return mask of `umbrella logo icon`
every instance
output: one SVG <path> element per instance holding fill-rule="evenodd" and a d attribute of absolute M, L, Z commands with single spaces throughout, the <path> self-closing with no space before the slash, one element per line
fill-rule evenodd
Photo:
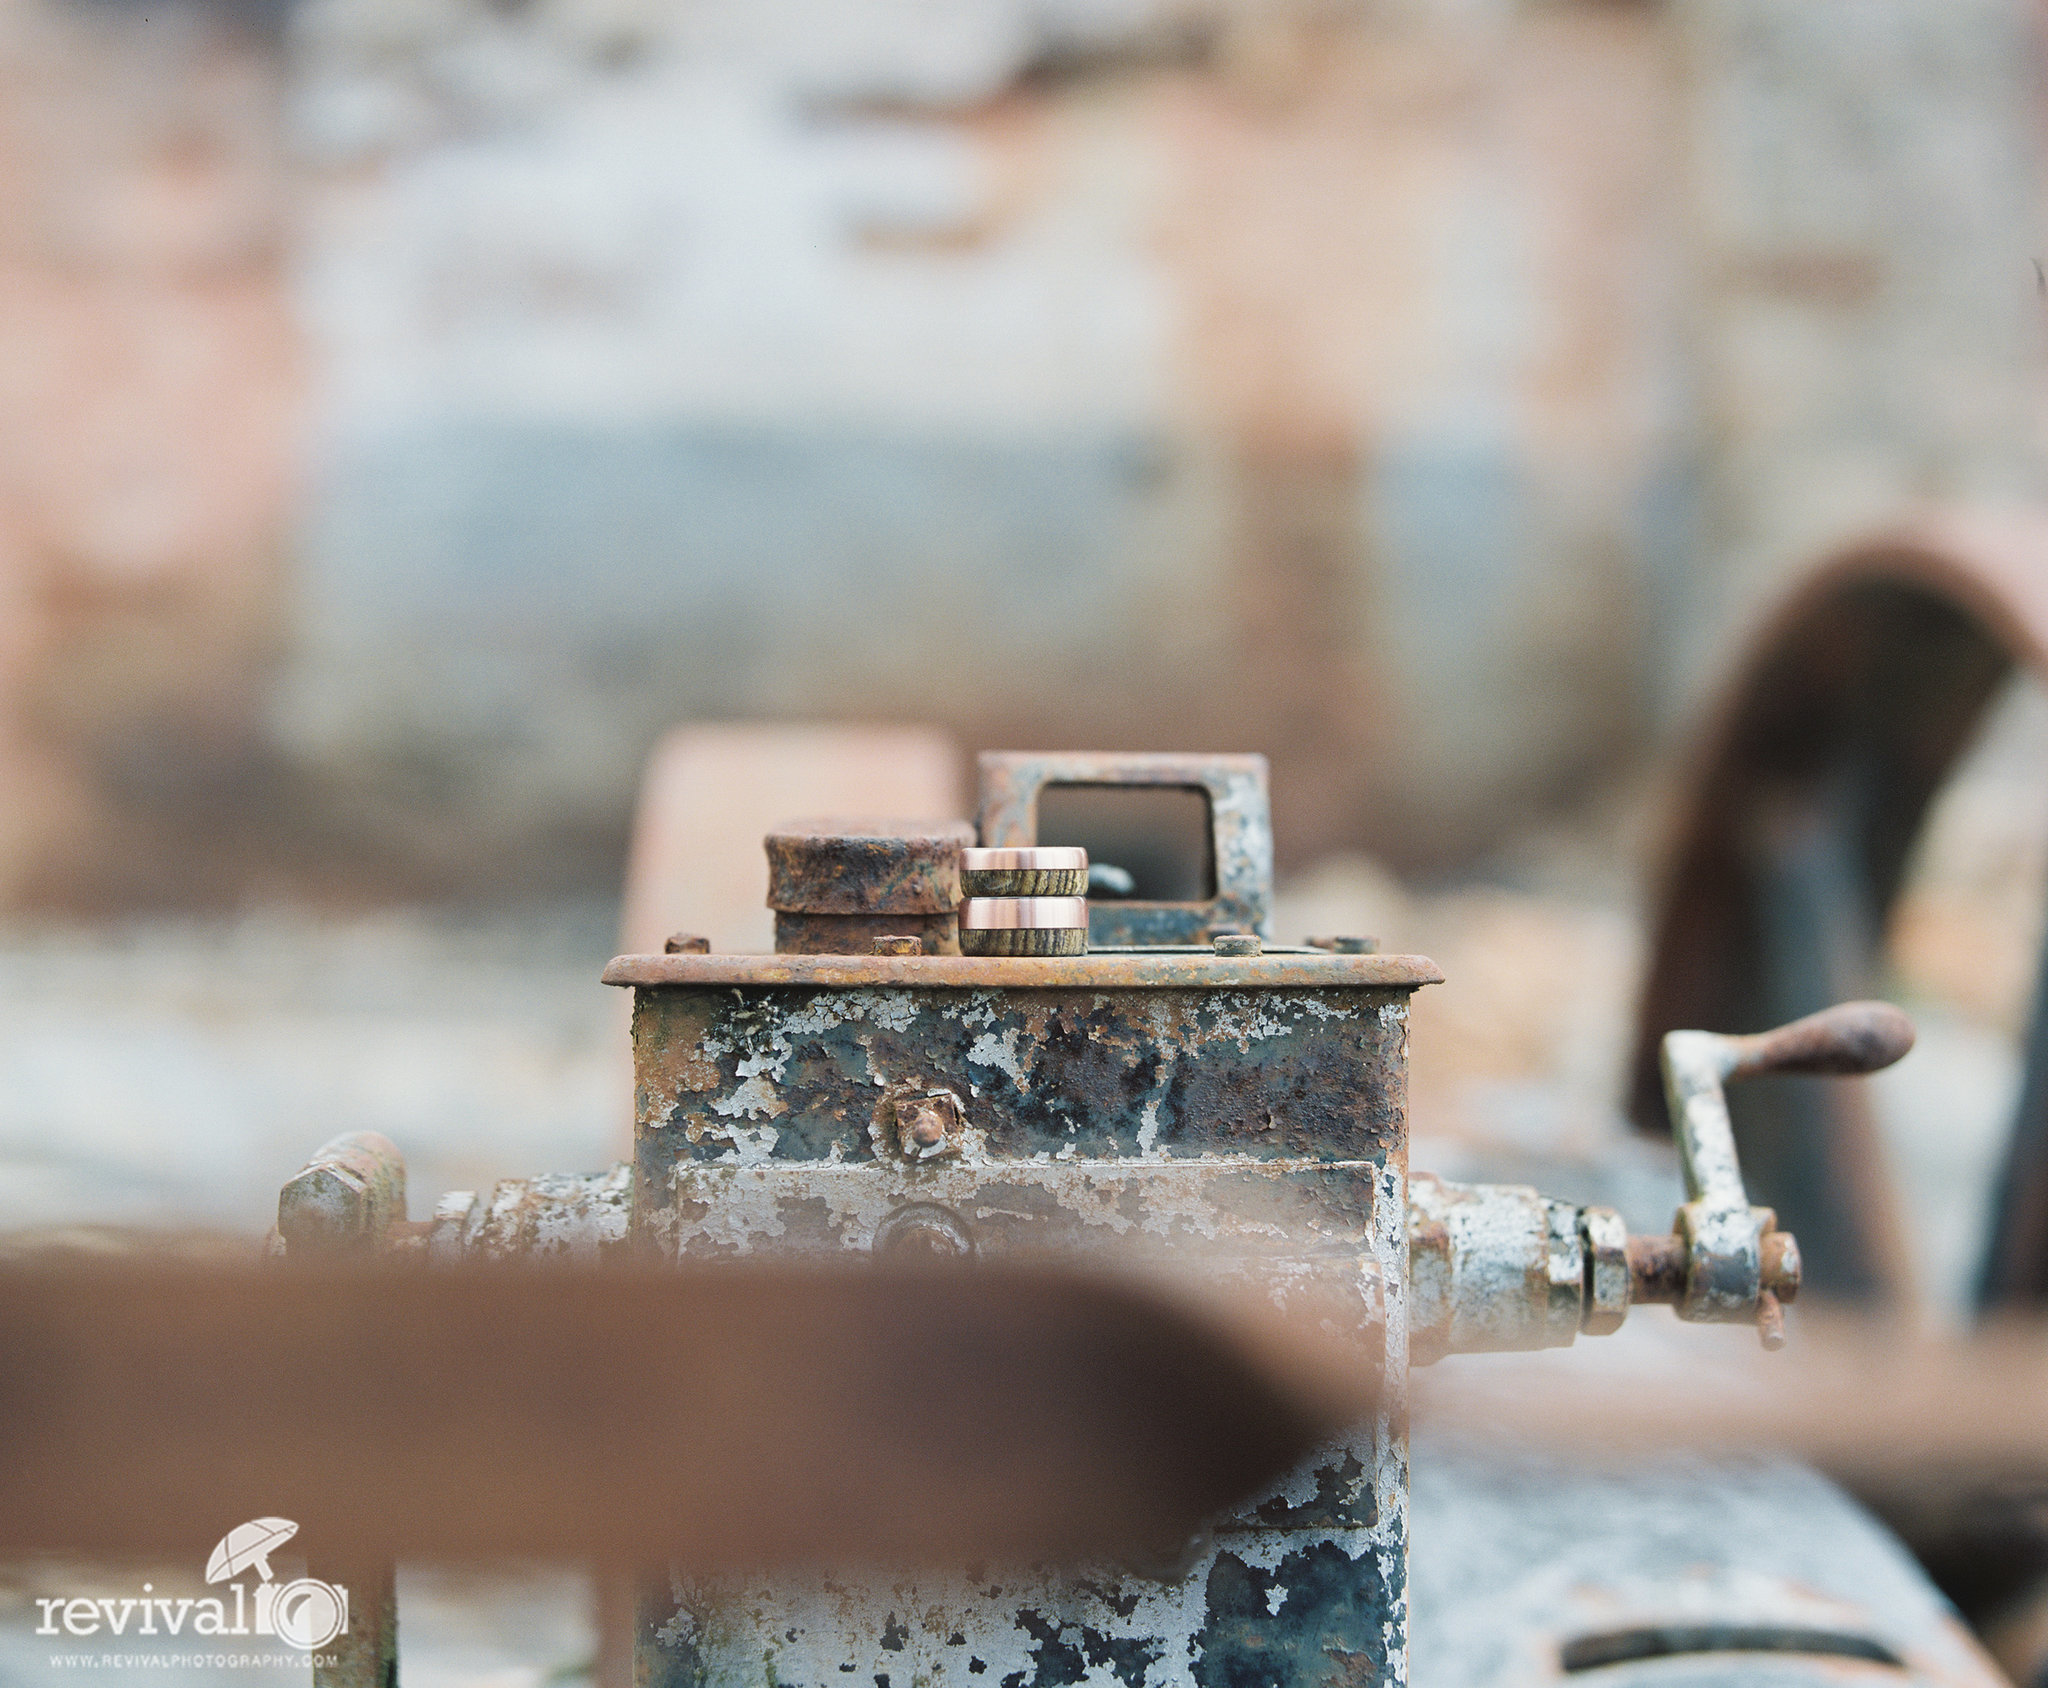
<path fill-rule="evenodd" d="M 205 1574 L 208 1584 L 220 1584 L 255 1569 L 260 1579 L 255 1595 L 256 1632 L 275 1635 L 289 1644 L 310 1651 L 325 1646 L 346 1630 L 348 1622 L 348 1589 L 308 1576 L 277 1584 L 268 1557 L 298 1533 L 295 1521 L 266 1516 L 235 1526 L 218 1542 L 208 1560 Z M 237 1585 L 237 1607 L 240 1611 L 240 1591 Z"/>
<path fill-rule="evenodd" d="M 205 1574 L 208 1584 L 216 1584 L 237 1576 L 254 1567 L 265 1584 L 273 1581 L 273 1573 L 268 1563 L 269 1554 L 297 1534 L 298 1525 L 293 1521 L 272 1517 L 252 1520 L 230 1530 L 215 1547 L 208 1561 Z"/>

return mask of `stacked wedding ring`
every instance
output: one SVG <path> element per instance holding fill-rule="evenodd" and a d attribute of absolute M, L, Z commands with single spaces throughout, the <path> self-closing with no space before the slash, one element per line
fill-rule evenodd
<path fill-rule="evenodd" d="M 959 906 L 960 947 L 963 954 L 991 956 L 1063 956 L 1086 954 L 1088 918 L 1086 896 L 1088 864 L 1085 850 L 1068 847 L 1013 847 L 1009 848 L 966 848 L 960 857 L 963 900 Z"/>

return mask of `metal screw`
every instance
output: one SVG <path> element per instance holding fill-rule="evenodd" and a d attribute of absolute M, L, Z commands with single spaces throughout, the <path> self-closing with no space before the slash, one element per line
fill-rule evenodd
<path fill-rule="evenodd" d="M 1262 940 L 1257 934 L 1245 933 L 1218 933 L 1213 938 L 1213 953 L 1220 957 L 1240 957 L 1257 956 L 1262 953 Z"/>
<path fill-rule="evenodd" d="M 880 935 L 873 939 L 873 954 L 881 956 L 912 956 L 922 954 L 922 938 L 918 936 Z"/>
<path fill-rule="evenodd" d="M 710 941 L 708 937 L 696 934 L 679 932 L 669 936 L 664 943 L 664 953 L 674 954 L 681 953 L 708 954 L 710 950 Z"/>

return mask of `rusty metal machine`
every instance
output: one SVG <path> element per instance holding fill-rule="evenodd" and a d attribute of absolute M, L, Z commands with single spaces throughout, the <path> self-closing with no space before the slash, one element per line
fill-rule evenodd
<path fill-rule="evenodd" d="M 768 838 L 778 953 L 725 955 L 682 933 L 661 953 L 618 957 L 603 978 L 634 993 L 635 1156 L 602 1175 L 543 1177 L 442 1197 L 421 1243 L 429 1258 L 643 1252 L 671 1261 L 921 1255 L 989 1260 L 1076 1259 L 1338 1306 L 1383 1369 L 1382 1410 L 1264 1495 L 1199 1534 L 1079 1575 L 971 1566 L 937 1578 L 858 1570 L 749 1581 L 668 1577 L 643 1589 L 635 1622 L 635 1680 L 649 1688 L 762 1682 L 792 1688 L 1038 1688 L 1115 1679 L 1127 1688 L 1357 1688 L 1406 1681 L 1409 1479 L 1400 1401 L 1408 1367 L 1462 1351 L 1549 1348 L 1619 1328 L 1634 1302 L 1669 1303 L 1684 1320 L 1752 1323 L 1775 1345 L 1801 1276 L 1797 1243 L 1745 1195 L 1722 1085 L 1763 1070 L 1863 1072 L 1897 1059 L 1912 1039 L 1903 1015 L 1863 1003 L 1748 1039 L 1681 1031 L 1664 1043 L 1665 1080 L 1688 1187 L 1671 1234 L 1630 1237 L 1618 1214 L 1507 1186 L 1453 1184 L 1407 1170 L 1407 1017 L 1411 993 L 1441 978 L 1432 963 L 1349 936 L 1281 946 L 1270 934 L 1272 841 L 1262 758 L 1003 754 L 983 757 L 977 823 L 812 822 Z M 1170 791 L 1198 801 L 1203 830 L 1195 896 L 1155 896 L 1122 864 L 1095 860 L 1084 954 L 1071 910 L 962 918 L 963 899 L 1068 902 L 1083 868 L 1070 839 L 1040 840 L 1041 798 L 1069 787 L 1096 793 Z M 287 1251 L 334 1225 L 336 1183 L 369 1190 L 382 1176 L 343 1141 L 284 1191 L 278 1232 Z M 382 1655 L 359 1680 L 391 1680 Z"/>

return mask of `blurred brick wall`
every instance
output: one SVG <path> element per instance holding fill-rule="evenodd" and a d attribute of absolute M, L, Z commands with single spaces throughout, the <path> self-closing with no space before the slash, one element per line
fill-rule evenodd
<path fill-rule="evenodd" d="M 280 646 L 302 383 L 301 335 L 286 290 L 288 175 L 280 142 L 281 74 L 276 49 L 221 14 L 174 5 L 141 10 L 0 3 L 0 484 L 0 902 L 176 900 L 241 879 L 251 862 L 233 847 L 234 811 L 249 809 L 263 752 L 267 687 Z"/>
<path fill-rule="evenodd" d="M 1693 705 L 1737 635 L 1791 570 L 1854 533 L 1923 502 L 1999 506 L 2043 497 L 2043 326 L 2048 320 L 2041 168 L 2044 9 L 2028 0 L 1686 0 L 1671 13 L 1685 133 L 1673 184 L 1684 195 L 1683 245 L 1690 515 L 1655 587 L 1666 713 Z"/>
<path fill-rule="evenodd" d="M 12 438 L 0 500 L 0 773 L 22 797 L 0 828 L 0 900 L 216 898 L 291 887 L 406 896 L 615 886 L 640 761 L 673 721 L 746 716 L 931 721 L 976 744 L 1262 749 L 1271 754 L 1284 860 L 1362 844 L 1411 867 L 1447 867 L 1664 745 L 1739 624 L 1814 544 L 1928 495 L 2034 496 L 2039 457 L 2037 66 L 2023 0 L 1030 0 L 308 0 L 266 36 L 193 1 L 3 0 L 1 417 Z"/>
<path fill-rule="evenodd" d="M 1643 744 L 1645 651 L 1638 590 L 1669 426 L 1669 62 L 1660 12 L 1602 1 L 1495 8 L 1116 0 L 694 6 L 579 0 L 514 8 L 321 0 L 300 12 L 295 61 L 309 204 L 302 299 L 323 358 L 321 474 L 302 553 L 311 604 L 279 717 L 295 755 L 325 766 L 408 768 L 482 836 L 516 839 L 528 813 L 610 815 L 657 730 L 676 718 L 762 714 L 932 720 L 979 744 L 1256 748 L 1274 756 L 1282 853 L 1296 860 L 1348 843 L 1439 866 L 1616 767 Z"/>

